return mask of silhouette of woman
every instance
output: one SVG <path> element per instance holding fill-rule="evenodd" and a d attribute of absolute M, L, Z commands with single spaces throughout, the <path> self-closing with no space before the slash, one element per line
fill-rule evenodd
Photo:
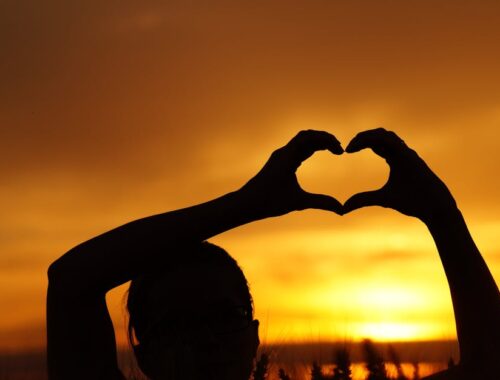
<path fill-rule="evenodd" d="M 135 352 L 141 369 L 153 379 L 192 379 L 245 380 L 249 378 L 258 343 L 258 322 L 253 320 L 250 297 L 246 281 L 235 263 L 220 249 L 201 242 L 220 233 L 252 221 L 309 208 L 319 208 L 340 213 L 342 207 L 338 201 L 326 195 L 309 194 L 301 189 L 294 173 L 302 162 L 318 150 L 327 149 L 336 154 L 343 153 L 340 143 L 327 132 L 308 131 L 301 132 L 285 146 L 274 153 L 260 172 L 239 190 L 202 204 L 135 221 L 96 237 L 74 248 L 51 265 L 48 272 L 49 282 L 47 306 L 48 366 L 50 379 L 122 379 L 117 366 L 114 332 L 106 306 L 105 295 L 107 291 L 134 278 L 129 295 L 130 329 L 135 337 Z"/>
<path fill-rule="evenodd" d="M 345 150 L 350 153 L 369 147 L 386 159 L 391 169 L 388 183 L 381 190 L 354 195 L 344 206 L 330 196 L 305 192 L 300 188 L 295 173 L 300 164 L 316 151 L 326 149 L 335 154 L 343 154 L 340 143 L 330 133 L 319 131 L 302 131 L 283 147 L 275 151 L 260 172 L 239 190 L 202 204 L 137 220 L 100 235 L 73 248 L 50 266 L 47 302 L 48 365 L 49 379 L 124 379 L 117 366 L 114 332 L 105 301 L 105 292 L 132 279 L 127 305 L 130 313 L 129 333 L 139 365 L 151 379 L 187 380 L 192 379 L 243 380 L 249 379 L 258 345 L 258 321 L 253 319 L 252 301 L 245 277 L 234 260 L 221 248 L 205 242 L 208 238 L 246 223 L 309 208 L 332 211 L 340 215 L 365 206 L 376 205 L 393 208 L 407 215 L 418 217 L 428 226 L 437 246 L 450 285 L 460 346 L 461 362 L 457 368 L 432 377 L 438 379 L 486 378 L 493 373 L 492 360 L 499 357 L 500 319 L 500 297 L 495 282 L 475 245 L 449 191 L 417 155 L 393 133 L 380 129 L 359 133 Z"/>

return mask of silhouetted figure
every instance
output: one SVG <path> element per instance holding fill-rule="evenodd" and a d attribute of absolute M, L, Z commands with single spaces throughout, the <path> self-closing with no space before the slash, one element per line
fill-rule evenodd
<path fill-rule="evenodd" d="M 447 188 L 406 144 L 393 133 L 379 129 L 361 133 L 353 139 L 345 150 L 350 153 L 369 147 L 386 159 L 391 168 L 389 181 L 381 190 L 355 195 L 343 206 L 331 196 L 307 193 L 300 188 L 295 173 L 300 164 L 316 151 L 327 149 L 335 154 L 343 154 L 340 143 L 330 133 L 318 131 L 302 131 L 287 144 L 273 153 L 260 172 L 240 189 L 202 204 L 137 220 L 100 235 L 73 248 L 50 266 L 47 305 L 48 368 L 50 380 L 69 379 L 124 379 L 117 366 L 114 332 L 105 301 L 106 292 L 132 279 L 128 301 L 130 338 L 140 368 L 153 380 L 249 380 L 259 343 L 258 321 L 254 320 L 251 297 L 243 274 L 232 258 L 221 248 L 203 242 L 218 234 L 253 221 L 310 208 L 321 209 L 343 214 L 365 206 L 376 205 L 393 208 L 407 215 L 418 217 L 427 225 L 435 241 L 449 282 L 455 314 L 461 359 L 456 367 L 430 378 L 443 379 L 488 378 L 492 378 L 494 360 L 499 357 L 500 327 L 500 299 L 497 286 L 470 235 L 460 212 Z"/>
<path fill-rule="evenodd" d="M 131 341 L 140 369 L 153 380 L 186 380 L 190 379 L 249 380 L 259 343 L 257 321 L 253 319 L 253 307 L 244 276 L 234 261 L 221 249 L 203 242 L 209 238 L 246 223 L 303 209 L 316 208 L 341 213 L 342 205 L 332 197 L 308 193 L 300 188 L 295 173 L 300 164 L 318 150 L 327 149 L 336 154 L 344 152 L 339 142 L 328 132 L 303 131 L 283 147 L 274 152 L 260 172 L 239 190 L 202 204 L 137 220 L 100 235 L 73 248 L 50 266 L 47 305 L 48 365 L 50 379 L 123 379 L 117 364 L 114 332 L 105 301 L 105 292 L 132 279 L 128 302 Z"/>

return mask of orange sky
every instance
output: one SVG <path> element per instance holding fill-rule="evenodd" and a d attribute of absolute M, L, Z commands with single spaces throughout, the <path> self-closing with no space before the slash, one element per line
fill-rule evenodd
<path fill-rule="evenodd" d="M 0 348 L 43 345 L 47 265 L 71 247 L 99 233 L 136 218 L 201 202 L 238 188 L 260 169 L 272 150 L 286 143 L 300 128 L 328 129 L 345 144 L 359 131 L 381 126 L 397 131 L 449 185 L 497 282 L 500 277 L 500 203 L 500 152 L 498 142 L 500 123 L 500 4 L 495 1 L 239 1 L 99 2 L 78 0 L 70 2 L 6 1 L 0 5 L 0 224 Z M 320 211 L 308 211 L 245 226 L 214 238 L 240 261 L 251 284 L 264 340 L 277 341 L 372 338 L 379 339 L 437 339 L 455 336 L 446 280 L 430 237 L 422 224 L 385 209 L 361 210 L 343 218 Z M 351 193 L 383 185 L 388 169 L 384 162 L 369 151 L 350 156 L 334 157 L 318 153 L 298 171 L 305 189 L 329 193 L 344 201 Z M 120 301 L 124 288 L 111 293 L 110 303 L 118 329 L 123 327 Z"/>

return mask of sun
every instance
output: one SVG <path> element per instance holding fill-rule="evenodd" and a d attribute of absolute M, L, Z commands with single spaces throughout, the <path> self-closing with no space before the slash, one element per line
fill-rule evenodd
<path fill-rule="evenodd" d="M 424 325 L 412 323 L 390 322 L 369 322 L 367 323 L 362 323 L 356 326 L 353 326 L 354 333 L 360 338 L 369 338 L 376 341 L 399 341 L 418 340 L 429 334 L 429 327 Z"/>

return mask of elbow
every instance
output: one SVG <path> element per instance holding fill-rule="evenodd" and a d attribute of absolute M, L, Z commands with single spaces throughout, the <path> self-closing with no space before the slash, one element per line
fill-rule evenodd
<path fill-rule="evenodd" d="M 50 265 L 47 271 L 49 290 L 52 292 L 57 289 L 61 290 L 65 288 L 64 283 L 67 276 L 65 273 L 65 266 L 63 262 L 62 263 L 62 258 L 59 258 Z"/>
<path fill-rule="evenodd" d="M 47 270 L 48 284 L 48 292 L 55 295 L 65 296 L 79 294 L 91 294 L 102 293 L 102 287 L 96 275 L 89 272 L 89 264 L 81 260 L 81 251 L 73 249 L 50 264 Z"/>
<path fill-rule="evenodd" d="M 64 255 L 60 257 L 49 265 L 47 272 L 49 283 L 54 282 L 59 282 L 60 279 L 67 277 L 68 273 L 71 272 L 71 261 L 68 256 L 69 252 Z"/>
<path fill-rule="evenodd" d="M 58 290 L 58 292 L 63 291 L 72 287 L 75 281 L 78 281 L 76 276 L 77 272 L 74 267 L 73 261 L 67 254 L 54 261 L 48 268 L 47 273 L 49 288 L 49 290 Z"/>
<path fill-rule="evenodd" d="M 55 261 L 48 267 L 47 274 L 47 276 L 49 283 L 52 283 L 57 277 L 60 270 L 59 267 L 59 259 Z"/>

